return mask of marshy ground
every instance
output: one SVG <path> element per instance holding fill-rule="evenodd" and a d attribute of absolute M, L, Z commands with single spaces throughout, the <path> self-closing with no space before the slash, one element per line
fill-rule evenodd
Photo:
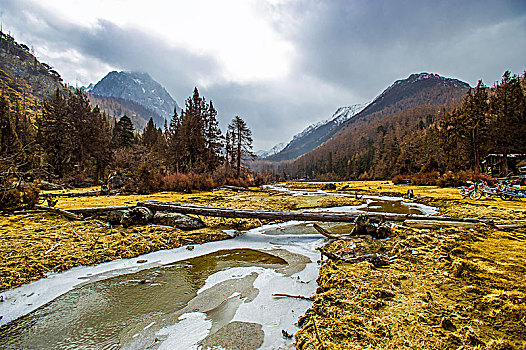
<path fill-rule="evenodd" d="M 207 228 L 191 231 L 184 231 L 173 228 L 153 225 L 125 227 L 121 225 L 111 225 L 101 220 L 71 221 L 53 213 L 20 213 L 0 215 L 0 291 L 15 287 L 45 277 L 46 273 L 63 271 L 79 265 L 91 265 L 122 258 L 130 258 L 157 250 L 175 248 L 184 245 L 191 245 L 231 238 L 223 230 L 245 230 L 267 223 L 263 220 L 247 219 L 228 219 L 208 217 L 200 217 L 206 224 Z M 189 194 L 179 193 L 161 193 L 149 195 L 121 195 L 90 197 L 59 198 L 56 208 L 64 209 L 135 204 L 139 201 L 150 200 L 159 200 L 233 208 L 246 208 L 276 210 L 294 210 L 355 204 L 359 201 L 350 198 L 330 197 L 305 197 L 293 196 L 287 193 L 239 192 L 223 190 Z"/>
<path fill-rule="evenodd" d="M 388 240 L 355 239 L 351 242 L 339 240 L 328 243 L 326 249 L 344 255 L 352 251 L 357 255 L 374 252 L 399 257 L 392 265 L 376 269 L 368 262 L 353 264 L 338 261 L 322 260 L 317 289 L 312 306 L 298 322 L 300 329 L 295 336 L 297 349 L 411 349 L 525 349 L 526 342 L 526 228 L 503 231 L 487 225 L 479 224 L 471 226 L 420 229 L 396 224 Z M 131 258 L 148 252 L 228 238 L 225 229 L 242 230 L 258 226 L 267 222 L 245 219 L 225 219 L 201 217 L 209 227 L 195 231 L 185 231 L 153 225 L 128 227 L 112 226 L 99 220 L 71 221 L 51 213 L 22 213 L 0 216 L 0 290 L 5 290 L 43 277 L 50 272 L 57 272 L 81 265 L 91 265 L 120 258 Z M 361 200 L 350 197 L 295 196 L 287 193 L 239 192 L 218 190 L 191 194 L 163 193 L 145 196 L 134 195 L 64 198 L 56 206 L 63 209 L 99 206 L 132 204 L 148 199 L 172 201 L 221 207 L 278 210 L 293 210 L 359 204 Z M 372 182 L 346 182 L 350 187 L 343 191 L 341 183 L 335 192 L 403 196 L 411 188 L 416 196 L 414 201 L 438 207 L 441 215 L 517 222 L 526 219 L 526 201 L 503 201 L 499 199 L 470 200 L 460 198 L 456 189 L 442 189 L 435 187 L 397 186 L 388 183 Z M 286 183 L 287 187 L 306 190 L 321 190 L 322 183 Z"/>
<path fill-rule="evenodd" d="M 339 240 L 329 243 L 326 249 L 343 254 L 351 248 L 357 255 L 374 252 L 398 256 L 396 262 L 384 268 L 375 268 L 367 262 L 355 264 L 326 260 L 322 263 L 318 280 L 318 289 L 312 306 L 299 322 L 301 329 L 296 335 L 298 349 L 524 349 L 526 345 L 526 229 L 522 228 L 508 231 L 501 231 L 486 225 L 432 229 L 418 229 L 399 225 L 394 227 L 390 239 L 382 241 L 359 239 L 352 242 Z M 403 195 L 411 187 L 416 197 L 415 201 L 439 207 L 441 216 L 467 217 L 515 222 L 526 219 L 526 201 L 490 199 L 475 201 L 461 199 L 456 190 L 431 187 L 396 186 L 378 182 L 351 183 L 352 190 L 370 194 Z"/>

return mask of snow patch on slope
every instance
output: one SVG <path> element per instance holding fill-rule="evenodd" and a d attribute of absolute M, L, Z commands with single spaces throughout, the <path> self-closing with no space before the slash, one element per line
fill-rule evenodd
<path fill-rule="evenodd" d="M 363 110 L 369 103 L 365 103 L 363 104 L 357 104 L 338 108 L 336 112 L 329 119 L 321 121 L 315 124 L 309 126 L 301 132 L 295 135 L 292 140 L 296 140 L 302 138 L 306 136 L 317 129 L 329 123 L 333 123 L 334 125 L 331 129 L 341 124 L 350 119 Z"/>
<path fill-rule="evenodd" d="M 260 158 L 265 158 L 271 156 L 280 152 L 287 146 L 287 143 L 283 142 L 276 145 L 269 150 L 260 150 L 254 153 Z"/>

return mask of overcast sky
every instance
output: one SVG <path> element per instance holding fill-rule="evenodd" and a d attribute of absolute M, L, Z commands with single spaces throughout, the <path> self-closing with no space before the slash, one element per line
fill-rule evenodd
<path fill-rule="evenodd" d="M 498 81 L 506 70 L 521 74 L 526 68 L 526 1 L 486 1 L 482 0 L 468 1 L 323 0 L 191 0 L 185 1 L 133 0 L 0 0 L 0 14 L 4 31 L 12 34 L 16 40 L 31 47 L 38 58 L 54 67 L 68 83 L 79 86 L 97 82 L 111 70 L 134 70 L 147 72 L 163 85 L 181 106 L 196 86 L 208 100 L 213 100 L 223 129 L 236 114 L 246 120 L 253 133 L 255 149 L 267 149 L 280 142 L 286 142 L 308 125 L 330 117 L 338 107 L 370 101 L 396 80 L 424 71 L 460 79 L 474 85 L 481 78 L 488 86 Z"/>

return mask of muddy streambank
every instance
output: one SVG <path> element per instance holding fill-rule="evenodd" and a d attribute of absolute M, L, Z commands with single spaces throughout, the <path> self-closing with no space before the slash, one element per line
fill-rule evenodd
<path fill-rule="evenodd" d="M 381 241 L 358 239 L 350 242 L 339 240 L 328 243 L 325 248 L 344 256 L 352 252 L 357 255 L 378 252 L 391 256 L 397 255 L 398 259 L 388 267 L 375 268 L 367 262 L 352 264 L 339 261 L 325 260 L 321 264 L 317 288 L 312 306 L 297 322 L 301 328 L 295 335 L 297 349 L 362 349 L 366 348 L 397 349 L 526 349 L 526 228 L 502 231 L 486 225 L 421 229 L 397 225 L 389 239 Z M 469 217 L 507 222 L 526 220 L 526 202 L 494 200 L 488 199 L 480 201 L 461 200 L 455 189 L 441 189 L 434 187 L 413 187 L 417 202 L 438 206 L 442 215 L 457 217 Z M 350 183 L 353 190 L 363 194 L 403 195 L 409 187 L 391 185 L 379 182 Z M 310 191 L 321 185 L 299 184 Z"/>

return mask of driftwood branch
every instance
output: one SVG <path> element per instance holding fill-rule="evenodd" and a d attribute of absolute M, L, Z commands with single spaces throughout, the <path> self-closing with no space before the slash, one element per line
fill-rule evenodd
<path fill-rule="evenodd" d="M 289 297 L 293 298 L 302 299 L 310 301 L 312 301 L 312 299 L 313 298 L 300 295 L 294 295 L 283 293 L 273 293 L 272 295 L 276 297 Z"/>
<path fill-rule="evenodd" d="M 311 315 L 311 319 L 314 327 L 316 337 L 321 346 L 322 350 L 326 349 L 325 348 L 325 346 L 320 337 L 317 326 L 315 322 L 315 319 L 313 315 Z"/>
<path fill-rule="evenodd" d="M 321 248 L 317 248 L 320 252 L 323 255 L 330 259 L 343 261 L 349 263 L 357 263 L 367 261 L 374 265 L 376 267 L 380 267 L 389 265 L 392 261 L 395 258 L 393 257 L 390 258 L 384 255 L 380 254 L 367 254 L 355 257 L 350 258 L 346 258 L 331 252 L 325 250 Z"/>
<path fill-rule="evenodd" d="M 89 215 L 96 214 L 105 213 L 113 211 L 128 210 L 135 208 L 137 206 L 131 205 L 125 205 L 123 206 L 112 206 L 98 207 L 82 208 L 70 209 L 69 211 L 76 214 Z"/>
<path fill-rule="evenodd" d="M 74 230 L 72 230 L 73 234 L 77 236 L 79 239 L 84 240 L 86 239 L 80 235 Z"/>
<path fill-rule="evenodd" d="M 57 208 L 53 207 L 38 205 L 35 206 L 35 207 L 46 211 L 55 213 L 63 216 L 69 219 L 76 220 L 82 220 L 84 219 L 80 216 L 73 213 L 72 212 Z"/>
<path fill-rule="evenodd" d="M 61 245 L 60 241 L 59 243 L 57 243 L 54 245 L 43 254 L 46 255 L 53 251 L 54 250 L 60 245 Z"/>
<path fill-rule="evenodd" d="M 343 238 L 342 236 L 338 235 L 334 235 L 330 233 L 330 232 L 316 224 L 315 222 L 313 225 L 313 226 L 320 234 L 331 239 L 339 239 Z"/>

